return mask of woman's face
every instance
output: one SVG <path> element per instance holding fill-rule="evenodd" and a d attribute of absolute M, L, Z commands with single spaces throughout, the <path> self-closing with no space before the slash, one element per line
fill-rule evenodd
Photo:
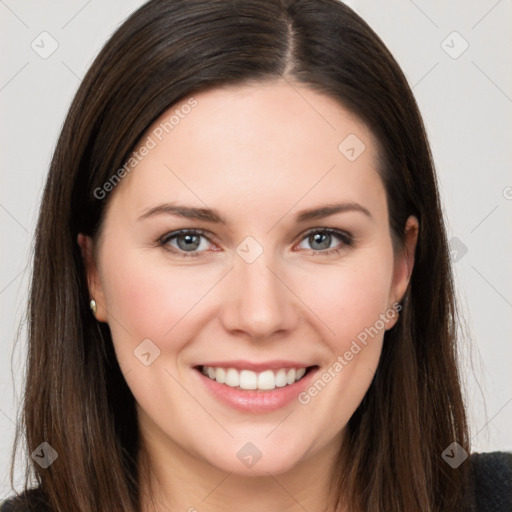
<path fill-rule="evenodd" d="M 78 237 L 87 259 L 91 295 L 98 303 L 97 320 L 109 323 L 118 360 L 136 402 L 141 433 L 155 453 L 186 454 L 226 471 L 242 474 L 280 473 L 321 454 L 334 454 L 340 445 L 345 427 L 367 391 L 378 364 L 385 330 L 391 328 L 397 319 L 396 304 L 404 294 L 412 267 L 416 230 L 408 230 L 408 252 L 393 254 L 385 191 L 376 167 L 376 141 L 365 125 L 334 100 L 305 87 L 278 81 L 272 83 L 208 90 L 175 105 L 150 128 L 139 146 L 134 169 L 115 187 L 91 258 L 92 240 Z"/>

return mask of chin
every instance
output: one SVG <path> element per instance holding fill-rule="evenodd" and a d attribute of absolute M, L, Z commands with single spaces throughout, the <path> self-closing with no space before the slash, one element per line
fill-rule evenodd
<path fill-rule="evenodd" d="M 224 447 L 218 447 L 213 455 L 210 448 L 205 459 L 212 465 L 223 471 L 243 476 L 268 476 L 269 473 L 275 475 L 288 472 L 300 463 L 305 457 L 305 452 L 292 444 L 288 446 L 279 445 L 266 441 L 262 438 L 261 442 L 256 440 L 252 442 L 248 441 L 239 442 L 235 441 Z"/>

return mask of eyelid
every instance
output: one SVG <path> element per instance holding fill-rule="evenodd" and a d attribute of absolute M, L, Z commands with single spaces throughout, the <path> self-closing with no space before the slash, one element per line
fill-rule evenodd
<path fill-rule="evenodd" d="M 197 228 L 183 228 L 185 229 L 180 229 L 169 232 L 158 238 L 159 242 L 166 243 L 171 239 L 181 235 L 194 234 L 200 235 L 212 242 L 211 238 L 215 238 L 213 234 L 206 230 Z"/>
<path fill-rule="evenodd" d="M 336 228 L 324 227 L 314 227 L 316 228 L 311 228 L 302 234 L 300 239 L 301 241 L 305 238 L 319 232 L 326 233 L 337 236 L 337 237 L 348 240 L 353 241 L 354 237 L 348 232 L 344 230 Z"/>

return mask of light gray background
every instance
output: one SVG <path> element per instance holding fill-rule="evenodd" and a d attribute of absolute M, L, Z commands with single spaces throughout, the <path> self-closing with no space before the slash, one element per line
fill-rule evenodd
<path fill-rule="evenodd" d="M 512 450 L 512 347 L 510 333 L 512 329 L 511 229 L 512 223 L 512 60 L 512 0 L 473 0 L 464 2 L 435 0 L 349 0 L 349 4 L 376 30 L 398 60 L 412 86 L 425 120 L 439 174 L 440 187 L 453 247 L 454 264 L 461 307 L 470 335 L 461 341 L 473 446 L 475 451 Z M 56 0 L 52 1 L 0 0 L 0 35 L 1 43 L 0 86 L 1 137 L 0 162 L 0 223 L 2 246 L 0 277 L 0 469 L 0 498 L 9 493 L 8 468 L 18 403 L 21 396 L 25 339 L 22 331 L 18 347 L 12 356 L 16 331 L 25 311 L 31 246 L 42 187 L 56 140 L 70 102 L 84 74 L 106 39 L 128 14 L 144 2 L 139 0 Z M 52 37 L 59 47 L 44 60 L 32 47 L 32 43 L 40 53 L 51 49 Z"/>

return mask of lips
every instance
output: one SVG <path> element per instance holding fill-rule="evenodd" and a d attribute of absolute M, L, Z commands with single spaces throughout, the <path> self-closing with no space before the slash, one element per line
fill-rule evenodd
<path fill-rule="evenodd" d="M 232 361 L 228 362 L 213 362 L 194 367 L 195 373 L 206 390 L 217 400 L 224 404 L 245 412 L 260 413 L 270 412 L 284 407 L 294 401 L 301 392 L 309 386 L 318 369 L 317 365 L 307 366 L 300 362 L 280 361 L 274 361 L 260 364 L 241 361 Z"/>

